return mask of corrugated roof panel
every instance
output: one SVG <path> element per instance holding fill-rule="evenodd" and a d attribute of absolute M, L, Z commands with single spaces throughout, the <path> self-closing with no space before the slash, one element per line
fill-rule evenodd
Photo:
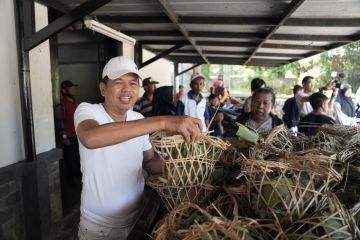
<path fill-rule="evenodd" d="M 331 42 L 327 42 L 311 41 L 304 41 L 298 40 L 300 41 L 284 40 L 267 40 L 266 43 L 283 44 L 293 44 L 298 45 L 315 46 L 325 46 L 331 44 Z"/>
<path fill-rule="evenodd" d="M 303 26 L 305 27 L 286 26 L 282 26 L 275 32 L 278 34 L 298 34 L 329 35 L 334 35 L 343 36 L 352 35 L 357 33 L 360 31 L 360 27 L 331 27 L 327 26 L 319 27 L 309 27 Z"/>
<path fill-rule="evenodd" d="M 195 1 L 187 0 L 170 0 L 169 3 L 172 8 L 177 15 L 186 16 L 184 15 L 201 16 L 262 16 L 277 15 L 281 14 L 281 9 L 285 8 L 290 1 L 280 0 L 270 0 L 266 1 L 256 0 L 251 1 L 247 0 L 240 0 L 236 1 L 232 0 L 221 0 L 223 1 L 215 0 L 193 0 Z"/>
<path fill-rule="evenodd" d="M 360 17 L 360 7 L 359 0 L 335 0 L 337 1 L 331 0 L 307 0 L 302 4 L 292 16 L 293 17 L 300 17 L 304 18 L 308 17 L 315 18 L 353 18 Z"/>

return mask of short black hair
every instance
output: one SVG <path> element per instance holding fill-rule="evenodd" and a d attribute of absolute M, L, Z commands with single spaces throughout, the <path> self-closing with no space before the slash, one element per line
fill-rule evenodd
<path fill-rule="evenodd" d="M 106 85 L 109 79 L 106 75 L 105 77 L 101 79 L 101 83 L 102 82 Z"/>
<path fill-rule="evenodd" d="M 302 83 L 303 85 L 309 81 L 310 79 L 314 79 L 314 77 L 310 76 L 305 76 L 302 81 Z"/>
<path fill-rule="evenodd" d="M 328 100 L 328 97 L 325 95 L 321 93 L 317 92 L 318 93 L 315 93 L 309 96 L 309 101 L 311 105 L 314 110 L 318 110 L 321 106 L 322 108 L 323 103 Z"/>
<path fill-rule="evenodd" d="M 299 85 L 295 85 L 293 88 L 293 93 L 295 94 L 302 89 L 303 89 L 303 87 Z"/>
<path fill-rule="evenodd" d="M 184 88 L 184 86 L 183 85 L 179 85 L 179 89 Z"/>
<path fill-rule="evenodd" d="M 260 88 L 264 85 L 266 85 L 264 80 L 260 78 L 254 78 L 251 82 L 251 91 L 253 92 L 258 89 Z"/>
<path fill-rule="evenodd" d="M 208 100 L 209 102 L 214 99 L 218 98 L 215 94 L 211 94 L 208 96 Z"/>
<path fill-rule="evenodd" d="M 260 93 L 269 94 L 272 96 L 272 101 L 273 105 L 275 105 L 276 97 L 276 96 L 272 88 L 267 87 L 265 88 L 260 88 L 254 91 L 252 95 L 252 99 L 254 99 L 257 94 L 262 94 Z"/>

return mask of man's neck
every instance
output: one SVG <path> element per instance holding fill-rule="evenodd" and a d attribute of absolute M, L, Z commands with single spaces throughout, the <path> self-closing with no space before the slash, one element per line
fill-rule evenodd
<path fill-rule="evenodd" d="M 68 101 L 73 102 L 75 101 L 75 97 L 74 96 L 70 96 L 66 95 L 65 97 Z"/>
<path fill-rule="evenodd" d="M 200 98 L 201 94 L 199 93 L 195 94 L 192 90 L 191 93 L 191 94 L 193 98 L 197 101 L 201 99 Z"/>
<path fill-rule="evenodd" d="M 320 109 L 316 110 L 314 110 L 311 112 L 315 115 L 322 115 L 326 113 Z"/>
<path fill-rule="evenodd" d="M 105 110 L 112 119 L 116 122 L 122 122 L 126 121 L 127 111 L 124 113 L 119 113 L 107 107 L 106 103 L 103 104 Z"/>

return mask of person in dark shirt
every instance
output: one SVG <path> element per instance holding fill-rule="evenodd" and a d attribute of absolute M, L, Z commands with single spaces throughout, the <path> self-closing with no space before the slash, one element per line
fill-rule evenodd
<path fill-rule="evenodd" d="M 160 116 L 175 115 L 175 107 L 173 97 L 173 86 L 163 86 L 156 89 L 155 89 L 153 98 L 152 107 L 152 116 Z"/>
<path fill-rule="evenodd" d="M 222 123 L 224 119 L 224 113 L 221 111 L 220 106 L 220 102 L 218 97 L 214 94 L 210 94 L 208 98 L 210 113 L 211 111 L 211 121 L 210 125 L 209 130 L 212 131 L 211 135 L 219 137 L 222 137 L 224 134 L 224 128 Z"/>
<path fill-rule="evenodd" d="M 319 127 L 324 124 L 335 124 L 335 121 L 330 117 L 324 114 L 328 111 L 328 107 L 329 99 L 323 94 L 318 92 L 313 94 L 309 96 L 309 101 L 313 109 L 313 111 L 304 117 L 300 118 L 299 128 L 299 132 L 301 132 L 308 136 L 312 136 L 316 134 Z"/>
<path fill-rule="evenodd" d="M 299 112 L 298 109 L 295 96 L 303 89 L 300 85 L 295 85 L 293 89 L 293 91 L 294 97 L 290 98 L 286 100 L 282 109 L 284 113 L 283 118 L 283 120 L 290 132 L 291 133 L 295 135 L 298 131 Z"/>

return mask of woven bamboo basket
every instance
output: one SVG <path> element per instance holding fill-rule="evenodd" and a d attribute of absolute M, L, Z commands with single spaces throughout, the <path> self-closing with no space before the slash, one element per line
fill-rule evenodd
<path fill-rule="evenodd" d="M 325 193 L 341 181 L 341 176 L 334 170 L 327 166 L 317 165 L 310 162 L 306 164 L 296 161 L 295 163 L 283 162 L 277 162 L 257 160 L 244 160 L 243 162 L 241 175 L 246 178 L 248 202 L 256 216 L 260 218 L 273 218 L 283 226 L 287 226 L 298 219 L 302 218 L 308 213 L 317 210 L 319 203 L 326 197 Z"/>
<path fill-rule="evenodd" d="M 181 203 L 190 202 L 198 204 L 202 203 L 211 193 L 216 188 L 208 184 L 195 185 L 175 186 L 169 185 L 161 181 L 155 176 L 151 176 L 147 181 L 147 184 L 154 189 L 155 189 L 160 196 L 164 204 L 168 211 L 171 211 L 175 207 Z"/>
<path fill-rule="evenodd" d="M 212 240 L 217 239 L 241 240 L 244 239 L 280 239 L 276 236 L 282 231 L 279 231 L 279 227 L 269 221 L 249 219 L 251 218 L 238 217 L 232 220 L 220 217 L 215 217 L 210 214 L 204 209 L 193 203 L 185 203 L 178 206 L 164 219 L 161 222 L 155 229 L 152 234 L 152 239 L 160 240 L 175 239 L 199 240 L 206 239 Z"/>
<path fill-rule="evenodd" d="M 299 240 L 304 239 L 360 239 L 359 229 L 358 228 L 353 217 L 348 210 L 343 207 L 338 199 L 334 193 L 327 192 L 327 196 L 328 194 L 327 201 L 322 202 L 323 206 L 320 211 L 316 211 L 312 216 L 306 218 L 300 219 L 296 222 L 288 229 L 283 234 L 289 239 Z"/>
<path fill-rule="evenodd" d="M 260 143 L 250 148 L 249 147 L 249 152 L 248 157 L 254 159 L 267 159 L 273 155 L 280 156 L 292 151 L 296 148 L 290 140 L 291 137 L 288 131 L 284 125 L 281 125 L 274 128 L 268 132 L 264 133 L 260 142 Z"/>
<path fill-rule="evenodd" d="M 201 140 L 195 143 L 187 143 L 181 135 L 169 135 L 169 133 L 163 132 L 157 132 L 151 136 L 150 140 L 153 145 L 154 149 L 160 157 L 160 159 L 164 161 L 165 168 L 162 177 L 167 185 L 176 186 L 190 186 L 201 185 L 208 179 L 212 172 L 215 164 L 219 159 L 222 153 L 228 146 L 228 144 L 219 138 L 206 135 L 202 136 Z"/>

